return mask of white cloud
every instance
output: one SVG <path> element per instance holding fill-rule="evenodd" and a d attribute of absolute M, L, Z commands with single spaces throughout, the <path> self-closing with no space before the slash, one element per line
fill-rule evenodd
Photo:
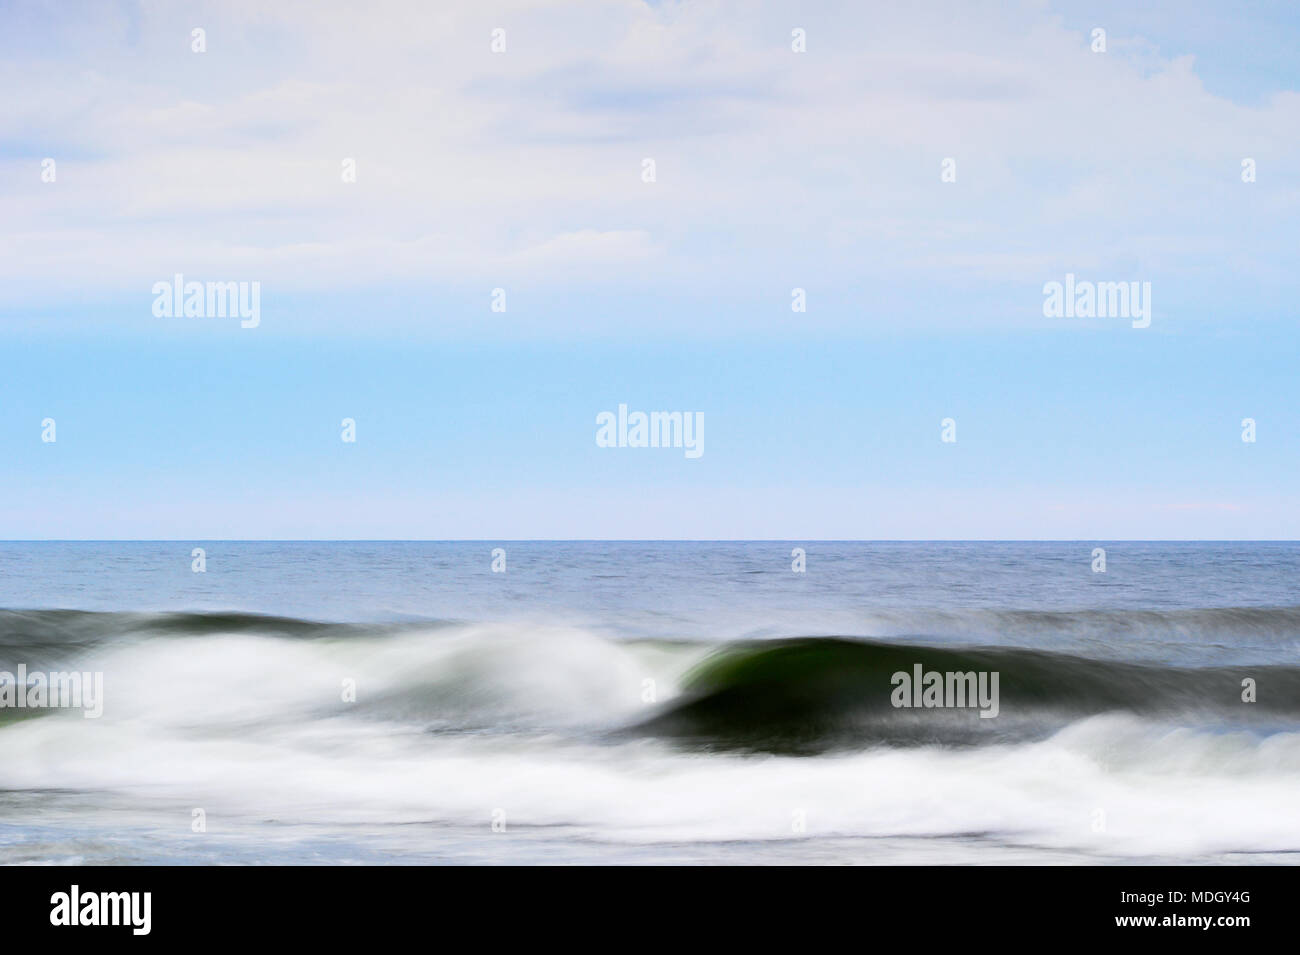
<path fill-rule="evenodd" d="M 1232 264 L 1293 285 L 1283 262 L 1300 191 L 1282 161 L 1300 146 L 1300 95 L 1280 92 L 1264 106 L 1240 106 L 1205 92 L 1190 56 L 1163 59 L 1139 38 L 1111 37 L 1111 52 L 1100 56 L 1035 3 L 969 13 L 966 5 L 805 8 L 781 4 L 570 2 L 496 4 L 352 3 L 210 4 L 192 11 L 147 5 L 131 16 L 91 6 L 36 36 L 0 72 L 5 87 L 26 92 L 0 103 L 0 139 L 24 148 L 0 165 L 7 216 L 0 238 L 0 306 L 65 293 L 140 289 L 175 271 L 260 279 L 284 292 L 391 282 L 571 282 L 585 264 L 606 279 L 643 275 L 649 261 L 662 288 L 682 292 L 788 273 L 822 289 L 848 281 L 921 281 L 939 288 L 975 278 L 1036 284 L 1071 268 L 1164 269 L 1196 276 L 1217 257 L 1219 289 L 1233 280 Z M 1247 154 L 1260 163 L 1261 182 L 1244 187 L 1237 168 Z M 1260 241 L 1245 261 L 1232 258 L 1240 228 Z M 39 159 L 49 154 L 59 162 L 57 184 L 39 182 Z M 208 53 L 189 52 L 189 30 L 207 29 Z M 808 29 L 808 53 L 789 51 L 792 27 Z M 507 29 L 507 53 L 488 51 L 492 28 Z M 957 183 L 939 182 L 940 160 L 957 159 Z M 357 160 L 357 183 L 339 181 L 344 157 Z M 658 182 L 639 179 L 644 157 L 656 159 Z"/>

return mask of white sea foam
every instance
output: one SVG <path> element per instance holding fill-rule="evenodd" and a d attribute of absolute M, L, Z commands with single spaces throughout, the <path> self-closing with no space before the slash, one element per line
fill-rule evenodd
<path fill-rule="evenodd" d="M 780 843 L 789 858 L 814 857 L 820 844 L 848 845 L 848 858 L 871 862 L 898 840 L 928 840 L 925 858 L 979 858 L 979 846 L 1042 854 L 1046 858 L 1213 859 L 1227 853 L 1300 852 L 1300 732 L 1220 732 L 1114 714 L 1079 720 L 1044 741 L 966 748 L 882 748 L 810 758 L 681 751 L 661 742 L 601 735 L 648 712 L 644 680 L 653 680 L 661 701 L 701 649 L 613 642 L 579 630 L 466 627 L 336 639 L 290 639 L 252 634 L 155 638 L 102 651 L 93 665 L 107 673 L 105 716 L 91 722 L 50 714 L 0 729 L 0 762 L 8 790 L 96 793 L 96 799 L 49 800 L 49 816 L 90 833 L 114 832 L 127 810 L 159 832 L 188 833 L 190 807 L 204 807 L 213 835 L 260 829 L 269 819 L 353 839 L 353 826 L 402 827 L 403 851 L 433 851 L 513 832 L 553 844 L 547 859 L 563 860 L 577 840 L 652 849 L 673 844 Z M 357 703 L 341 702 L 340 682 L 356 679 Z M 507 833 L 490 832 L 496 810 L 503 811 Z"/>

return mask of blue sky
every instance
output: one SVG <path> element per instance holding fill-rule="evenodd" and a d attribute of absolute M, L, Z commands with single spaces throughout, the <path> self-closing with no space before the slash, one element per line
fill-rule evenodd
<path fill-rule="evenodd" d="M 1 80 L 23 94 L 0 102 L 0 448 L 0 538 L 1294 538 L 1300 537 L 1296 225 L 1300 204 L 1300 103 L 1294 59 L 1300 16 L 1292 4 L 1184 4 L 1132 10 L 1118 3 L 948 5 L 646 4 L 608 0 L 545 5 L 282 4 L 0 5 Z M 1096 281 L 1150 281 L 1153 320 L 1044 318 L 1042 286 L 1069 273 Z M 595 446 L 595 416 L 618 407 L 702 413 L 705 453 Z M 152 285 L 179 272 L 194 280 L 260 282 L 262 320 L 154 317 Z M 957 443 L 940 442 L 940 421 L 957 420 Z M 1094 26 L 1107 29 L 1107 52 L 1089 50 Z M 357 443 L 340 441 L 342 418 L 357 420 Z M 806 29 L 807 53 L 790 51 L 793 28 Z M 190 51 L 192 28 L 206 30 L 207 52 Z M 794 287 L 807 290 L 807 312 L 790 311 Z M 1244 417 L 1257 420 L 1257 442 L 1241 441 Z M 57 421 L 57 442 L 40 441 L 45 417 Z M 496 27 L 506 29 L 506 52 L 488 50 Z M 346 157 L 357 159 L 356 183 L 339 178 Z M 490 310 L 493 288 L 506 289 L 506 312 Z M 41 182 L 44 158 L 56 160 L 56 181 Z M 1256 161 L 1256 182 L 1240 180 L 1245 157 Z M 655 159 L 656 182 L 642 181 L 644 158 Z M 939 178 L 951 156 L 957 181 Z"/>

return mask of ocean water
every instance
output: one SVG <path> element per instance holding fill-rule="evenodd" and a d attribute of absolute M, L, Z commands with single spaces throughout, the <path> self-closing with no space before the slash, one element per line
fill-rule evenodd
<path fill-rule="evenodd" d="M 103 674 L 102 716 L 91 719 L 75 708 L 0 709 L 0 861 L 8 863 L 1234 863 L 1300 862 L 1300 543 L 389 542 L 192 542 L 0 542 L 0 672 L 77 671 Z M 999 674 L 998 715 L 982 719 L 975 707 L 894 707 L 893 673 L 921 671 Z M 1105 547 L 1106 572 L 1093 572 L 1093 547 Z M 792 570 L 792 548 L 806 550 L 806 572 Z M 205 549 L 206 572 L 193 572 L 193 548 Z M 505 571 L 493 572 L 493 549 L 504 550 Z M 1254 681 L 1255 702 L 1243 702 L 1243 681 Z"/>

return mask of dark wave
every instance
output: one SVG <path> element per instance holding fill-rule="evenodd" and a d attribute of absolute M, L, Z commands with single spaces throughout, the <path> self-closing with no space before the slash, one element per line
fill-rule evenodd
<path fill-rule="evenodd" d="M 1300 638 L 1300 606 L 1218 607 L 1159 610 L 1129 609 L 1033 610 L 1006 608 L 971 608 L 959 610 L 880 608 L 862 611 L 866 618 L 888 631 L 888 640 L 918 634 L 997 638 L 1043 634 L 1093 634 L 1119 638 L 1185 634 L 1207 638 L 1240 636 Z M 260 632 L 286 636 L 344 635 L 392 629 L 401 625 L 350 624 L 241 611 L 175 612 L 88 611 L 64 609 L 0 609 L 0 647 L 17 640 L 60 642 L 142 631 L 182 635 L 227 632 Z M 447 621 L 419 621 L 418 626 L 436 625 Z"/>
<path fill-rule="evenodd" d="M 686 678 L 683 694 L 658 715 L 636 726 L 636 732 L 708 747 L 779 752 L 817 752 L 838 746 L 943 744 L 954 746 L 1040 738 L 1081 717 L 1115 711 L 1223 726 L 1242 726 L 1262 731 L 1295 727 L 1300 715 L 1300 667 L 1274 666 L 1187 668 L 1103 661 L 1056 653 L 1001 647 L 949 648 L 833 638 L 806 638 L 730 645 L 707 660 Z M 998 673 L 998 716 L 981 719 L 978 706 L 930 708 L 894 707 L 894 673 L 914 674 L 918 663 L 924 673 Z M 1243 702 L 1243 679 L 1255 680 L 1258 702 Z"/>
<path fill-rule="evenodd" d="M 320 622 L 300 618 L 240 612 L 168 612 L 156 613 L 65 610 L 0 610 L 0 661 L 28 659 L 24 654 L 38 657 L 66 656 L 124 639 L 154 636 L 176 637 L 252 633 L 283 638 L 342 638 L 395 631 L 401 626 Z M 423 627 L 436 626 L 424 622 Z"/>
<path fill-rule="evenodd" d="M 1005 646 L 978 646 L 965 635 L 954 634 L 947 645 L 818 637 L 726 644 L 685 678 L 682 694 L 656 715 L 627 731 L 707 747 L 779 752 L 817 751 L 844 746 L 937 744 L 962 745 L 1041 738 L 1082 717 L 1115 711 L 1211 727 L 1241 727 L 1260 733 L 1300 729 L 1300 666 L 1260 665 L 1201 667 L 1132 662 Z M 405 631 L 452 627 L 449 621 L 372 624 L 333 623 L 250 613 L 156 613 L 0 610 L 0 669 L 13 670 L 21 661 L 31 670 L 63 667 L 114 643 L 233 634 L 300 640 L 366 640 Z M 512 723 L 527 706 L 518 700 L 512 670 L 520 665 L 499 646 L 473 638 L 449 657 L 412 658 L 410 675 L 357 706 L 357 711 L 457 728 Z M 899 708 L 892 705 L 895 672 L 912 673 L 918 664 L 925 673 L 998 673 L 998 716 L 981 719 L 979 707 Z M 1126 613 L 1145 624 L 1249 626 L 1280 632 L 1300 621 L 1298 608 L 1226 608 L 1195 611 L 1135 611 Z M 1021 611 L 972 611 L 956 618 L 1046 621 L 1119 619 L 1120 611 L 1085 611 L 1055 614 Z M 1242 680 L 1256 680 L 1258 703 L 1242 702 Z M 1130 657 L 1146 644 L 1130 636 L 1117 642 Z M 574 669 L 557 657 L 557 679 Z M 699 653 L 698 644 L 676 644 L 685 653 Z M 547 653 L 583 653 L 554 647 Z"/>

